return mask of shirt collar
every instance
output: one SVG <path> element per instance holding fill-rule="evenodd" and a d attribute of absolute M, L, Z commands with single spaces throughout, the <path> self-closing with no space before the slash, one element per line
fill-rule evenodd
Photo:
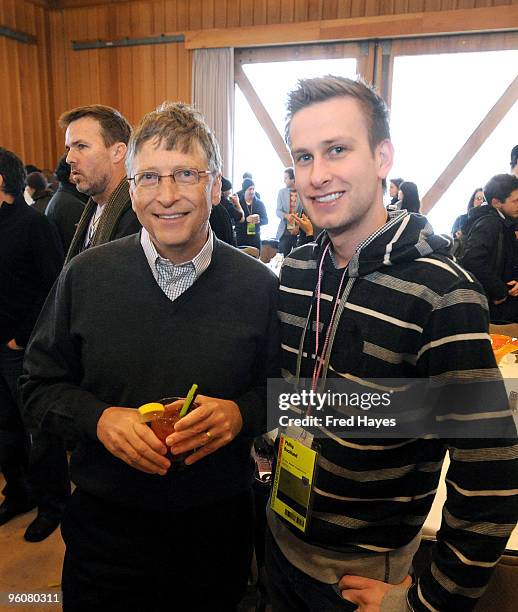
<path fill-rule="evenodd" d="M 178 264 L 174 264 L 160 255 L 157 251 L 155 246 L 152 241 L 148 231 L 142 226 L 140 242 L 153 275 L 157 281 L 157 262 L 160 261 L 170 266 L 181 267 L 189 265 L 193 265 L 196 272 L 196 279 L 200 277 L 210 264 L 214 246 L 214 240 L 212 230 L 209 225 L 209 234 L 206 242 L 198 254 L 192 260 Z"/>

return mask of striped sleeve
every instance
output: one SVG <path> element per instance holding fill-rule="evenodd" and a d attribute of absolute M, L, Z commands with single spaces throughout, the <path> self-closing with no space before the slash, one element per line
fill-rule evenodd
<path fill-rule="evenodd" d="M 458 287 L 443 295 L 436 304 L 424 329 L 422 346 L 417 358 L 417 368 L 445 384 L 441 402 L 438 406 L 439 418 L 452 423 L 456 432 L 476 421 L 483 429 L 485 437 L 454 437 L 444 441 L 450 456 L 450 465 L 446 476 L 447 496 L 430 566 L 421 576 L 409 593 L 409 604 L 418 611 L 472 610 L 483 593 L 518 519 L 518 446 L 516 431 L 503 385 L 496 367 L 487 334 L 480 331 L 487 320 L 487 311 L 473 300 L 465 300 L 465 291 L 474 289 L 467 286 Z M 462 394 L 448 395 L 454 387 L 464 389 Z M 509 437 L 498 437 L 502 431 L 509 432 Z M 488 385 L 492 392 L 484 393 L 484 385 Z"/>

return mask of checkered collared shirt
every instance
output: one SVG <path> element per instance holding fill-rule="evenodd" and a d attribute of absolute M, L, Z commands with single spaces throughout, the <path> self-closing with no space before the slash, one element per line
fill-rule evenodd
<path fill-rule="evenodd" d="M 194 284 L 194 283 L 208 267 L 211 261 L 213 250 L 213 232 L 209 227 L 209 235 L 205 244 L 197 255 L 190 261 L 178 264 L 174 264 L 170 261 L 160 256 L 153 243 L 147 230 L 142 228 L 140 241 L 153 275 L 159 286 L 169 299 L 173 301 Z"/>

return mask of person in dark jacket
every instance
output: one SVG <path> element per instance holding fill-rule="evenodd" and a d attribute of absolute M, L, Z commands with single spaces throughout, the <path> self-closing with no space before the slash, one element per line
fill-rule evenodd
<path fill-rule="evenodd" d="M 234 224 L 243 218 L 243 212 L 237 199 L 237 208 L 233 201 L 229 199 L 232 185 L 228 178 L 222 177 L 221 190 L 221 197 L 219 203 L 213 205 L 209 221 L 211 228 L 219 239 L 232 246 L 236 246 L 236 241 L 234 228 Z"/>
<path fill-rule="evenodd" d="M 87 250 L 66 266 L 46 303 L 28 349 L 22 390 L 27 420 L 57 432 L 77 431 L 79 439 L 72 456 L 72 475 L 77 486 L 65 514 L 62 532 L 66 547 L 62 583 L 64 610 L 169 610 L 172 594 L 180 609 L 234 611 L 246 588 L 252 554 L 253 512 L 250 495 L 254 471 L 250 459 L 252 439 L 266 430 L 266 380 L 279 374 L 275 363 L 278 350 L 277 279 L 263 264 L 214 238 L 208 223 L 212 203 L 219 201 L 221 157 L 213 134 L 196 110 L 182 103 L 167 103 L 145 116 L 130 140 L 127 163 L 132 203 L 143 226 L 141 233 Z M 200 389 L 195 408 L 179 421 L 174 433 L 165 440 L 173 455 L 197 449 L 185 459 L 185 469 L 170 464 L 166 446 L 140 418 L 137 407 L 154 399 L 184 395 L 195 380 Z"/>
<path fill-rule="evenodd" d="M 32 172 L 27 177 L 26 183 L 28 188 L 28 192 L 33 201 L 32 206 L 41 213 L 44 214 L 49 202 L 53 195 L 52 191 L 49 187 L 48 183 L 44 175 L 40 172 Z"/>
<path fill-rule="evenodd" d="M 236 224 L 236 236 L 238 246 L 254 246 L 260 251 L 261 247 L 260 226 L 268 224 L 268 218 L 264 204 L 255 194 L 255 185 L 252 179 L 246 178 L 242 184 L 242 190 L 243 196 L 239 196 L 239 201 L 244 213 L 244 220 Z"/>
<path fill-rule="evenodd" d="M 219 203 L 213 205 L 209 221 L 211 227 L 217 237 L 224 242 L 232 246 L 236 246 L 231 220 L 225 208 Z"/>
<path fill-rule="evenodd" d="M 232 194 L 232 182 L 227 178 L 222 176 L 221 190 L 222 194 L 220 202 L 223 205 L 231 219 L 233 230 L 235 236 L 235 226 L 244 219 L 244 213 L 237 194 Z"/>
<path fill-rule="evenodd" d="M 24 201 L 25 170 L 21 161 L 11 152 L 0 147 L 0 410 L 0 465 L 7 484 L 4 490 L 5 501 L 0 505 L 0 525 L 38 505 L 38 515 L 25 531 L 25 540 L 39 541 L 50 535 L 59 524 L 64 506 L 70 494 L 66 453 L 62 445 L 51 435 L 33 432 L 29 458 L 27 439 L 19 411 L 17 381 L 21 374 L 26 345 L 46 297 L 62 267 L 63 252 L 56 232 L 47 218 Z"/>
<path fill-rule="evenodd" d="M 454 222 L 451 232 L 454 238 L 461 238 L 466 231 L 468 222 L 468 214 L 473 208 L 481 206 L 485 201 L 484 191 L 483 191 L 482 187 L 477 187 L 471 195 L 469 201 L 468 200 L 467 212 L 457 217 Z"/>
<path fill-rule="evenodd" d="M 59 180 L 59 186 L 56 192 L 52 197 L 45 212 L 46 216 L 53 222 L 59 234 L 65 254 L 68 251 L 78 223 L 84 209 L 88 196 L 79 192 L 74 185 L 69 180 L 71 168 L 66 161 L 66 155 L 59 160 L 56 170 L 56 174 Z"/>
<path fill-rule="evenodd" d="M 488 204 L 471 210 L 468 215 L 469 228 L 462 265 L 476 276 L 486 292 L 490 308 L 491 321 L 507 321 L 518 322 L 518 282 L 514 269 L 516 245 L 515 227 L 518 219 L 518 178 L 509 174 L 501 174 L 493 177 L 483 188 Z"/>

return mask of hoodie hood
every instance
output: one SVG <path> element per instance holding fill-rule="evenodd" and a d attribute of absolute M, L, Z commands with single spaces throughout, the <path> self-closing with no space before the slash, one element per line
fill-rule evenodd
<path fill-rule="evenodd" d="M 504 227 L 513 228 L 517 225 L 518 221 L 514 219 L 500 215 L 498 211 L 492 206 L 488 204 L 484 204 L 480 206 L 472 208 L 468 213 L 468 224 L 466 228 L 466 232 L 479 218 L 486 216 L 490 216 L 499 219 L 506 226 Z"/>
<path fill-rule="evenodd" d="M 472 224 L 475 221 L 483 216 L 494 215 L 501 218 L 496 210 L 493 206 L 486 204 L 476 207 L 474 207 L 468 211 L 468 222 Z"/>
<path fill-rule="evenodd" d="M 359 246 L 350 262 L 348 271 L 350 277 L 361 277 L 388 266 L 414 261 L 419 258 L 437 254 L 451 258 L 451 251 L 453 244 L 452 236 L 435 234 L 431 226 L 425 216 L 401 210 L 402 211 L 390 211 L 387 222 L 363 242 Z M 322 248 L 330 239 L 325 231 L 322 237 Z"/>

